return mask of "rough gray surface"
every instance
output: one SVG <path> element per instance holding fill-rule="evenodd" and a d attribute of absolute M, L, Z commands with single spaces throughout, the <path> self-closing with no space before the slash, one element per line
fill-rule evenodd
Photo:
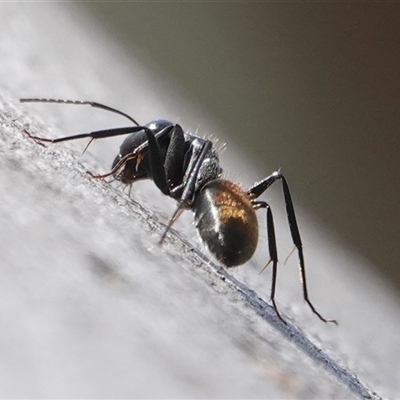
<path fill-rule="evenodd" d="M 43 148 L 20 132 L 26 126 L 31 132 L 50 137 L 122 124 L 98 111 L 65 106 L 23 105 L 17 103 L 17 97 L 59 97 L 101 101 L 135 115 L 142 123 L 159 117 L 175 120 L 177 115 L 185 128 L 196 128 L 203 119 L 189 108 L 185 97 L 151 76 L 83 16 L 59 5 L 33 6 L 3 5 L 1 17 L 4 31 L 0 44 L 2 90 L 0 146 L 0 249 L 2 257 L 0 287 L 0 353 L 0 397 L 207 397 L 338 398 L 367 397 L 368 389 L 393 398 L 399 391 L 398 335 L 400 320 L 396 299 L 390 296 L 390 288 L 361 268 L 366 262 L 347 252 L 339 241 L 332 237 L 300 210 L 298 214 L 306 250 L 310 295 L 323 315 L 339 319 L 339 328 L 323 324 L 302 304 L 294 255 L 285 266 L 281 263 L 278 290 L 278 305 L 288 320 L 300 325 L 306 337 L 292 325 L 285 327 L 278 323 L 267 305 L 257 297 L 268 298 L 269 274 L 257 275 L 267 256 L 265 246 L 261 246 L 253 261 L 233 273 L 249 290 L 199 255 L 197 249 L 204 250 L 198 242 L 190 213 L 183 215 L 174 228 L 191 244 L 186 246 L 174 233 L 161 248 L 157 245 L 160 233 L 174 208 L 174 202 L 164 197 L 149 183 L 135 185 L 131 201 L 125 194 L 103 182 L 93 181 L 86 173 L 87 169 L 98 172 L 107 171 L 120 141 L 101 141 L 82 157 L 83 142 Z M 222 161 L 228 177 L 237 180 L 237 173 L 247 185 L 264 176 L 265 171 L 253 171 L 250 163 L 242 159 L 239 172 L 234 147 L 231 143 Z M 281 259 L 292 250 L 284 214 L 280 196 L 273 189 L 267 196 L 274 208 Z M 211 132 L 218 132 L 217 125 L 208 120 Z M 60 129 L 55 131 L 39 121 L 43 120 Z"/>

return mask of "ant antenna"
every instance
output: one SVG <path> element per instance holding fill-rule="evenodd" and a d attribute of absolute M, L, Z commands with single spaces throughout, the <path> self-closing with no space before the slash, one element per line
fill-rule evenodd
<path fill-rule="evenodd" d="M 41 103 L 54 103 L 61 104 L 84 105 L 89 105 L 92 107 L 101 109 L 115 113 L 123 116 L 133 122 L 137 126 L 141 126 L 135 119 L 131 117 L 127 114 L 123 112 L 105 105 L 100 103 L 88 101 L 82 101 L 62 99 L 56 99 L 34 98 L 23 98 L 19 100 L 22 103 L 32 102 Z"/>

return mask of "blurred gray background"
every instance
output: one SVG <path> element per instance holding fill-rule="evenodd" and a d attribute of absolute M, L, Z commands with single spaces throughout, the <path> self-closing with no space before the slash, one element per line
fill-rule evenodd
<path fill-rule="evenodd" d="M 238 143 L 242 153 L 251 155 L 261 174 L 281 167 L 288 178 L 297 202 L 333 230 L 345 244 L 363 255 L 400 290 L 399 202 L 400 196 L 399 162 L 400 80 L 400 7 L 399 3 L 305 2 L 227 2 L 105 3 L 85 3 L 83 9 L 99 19 L 110 35 L 117 38 L 128 52 L 140 48 L 148 68 L 178 82 L 202 107 L 207 115 L 216 119 L 229 135 L 225 140 Z M 237 169 L 241 169 L 239 153 Z"/>

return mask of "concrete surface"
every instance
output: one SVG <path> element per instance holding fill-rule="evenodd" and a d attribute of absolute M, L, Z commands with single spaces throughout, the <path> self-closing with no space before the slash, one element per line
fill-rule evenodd
<path fill-rule="evenodd" d="M 85 142 L 43 147 L 26 137 L 21 129 L 49 137 L 125 124 L 121 119 L 94 109 L 53 105 L 20 105 L 17 97 L 57 97 L 99 101 L 123 110 L 143 122 L 158 118 L 178 119 L 186 129 L 196 129 L 201 122 L 205 132 L 219 132 L 217 123 L 203 118 L 186 96 L 168 81 L 149 74 L 136 60 L 126 56 L 118 44 L 108 39 L 88 17 L 60 4 L 26 5 L 2 4 L 2 34 L 0 43 L 1 65 L 1 166 L 0 249 L 1 253 L 0 352 L 0 397 L 110 397 L 361 398 L 394 397 L 400 392 L 398 379 L 400 368 L 398 357 L 400 319 L 397 300 L 388 285 L 362 268 L 366 261 L 352 254 L 302 210 L 297 209 L 306 250 L 310 296 L 322 314 L 339 320 L 340 327 L 322 324 L 302 303 L 294 255 L 285 266 L 281 262 L 277 298 L 279 307 L 289 322 L 288 327 L 277 321 L 267 304 L 270 278 L 267 272 L 257 275 L 267 256 L 262 244 L 254 259 L 231 276 L 207 259 L 207 254 L 197 239 L 190 213 L 185 213 L 162 248 L 157 245 L 160 233 L 174 208 L 174 202 L 164 197 L 148 183 L 139 183 L 132 189 L 132 200 L 116 187 L 90 179 L 85 170 L 105 172 L 117 152 L 119 140 L 99 141 L 82 157 Z M 236 149 L 231 143 L 221 159 L 228 178 L 243 181 L 246 186 L 261 177 L 245 159 L 241 160 L 246 168 L 237 169 Z M 274 208 L 281 260 L 291 249 L 285 218 L 279 190 L 272 190 L 267 198 Z"/>

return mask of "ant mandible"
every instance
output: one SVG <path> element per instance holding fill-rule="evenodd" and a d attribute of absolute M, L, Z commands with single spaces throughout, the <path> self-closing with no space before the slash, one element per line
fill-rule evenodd
<path fill-rule="evenodd" d="M 88 105 L 122 115 L 132 122 L 132 126 L 101 130 L 54 139 L 50 139 L 34 136 L 25 131 L 35 141 L 53 143 L 85 138 L 90 138 L 87 148 L 93 140 L 97 139 L 129 134 L 122 144 L 109 173 L 101 175 L 90 174 L 93 178 L 100 179 L 112 177 L 128 185 L 142 179 L 152 179 L 162 193 L 176 200 L 178 204 L 160 240 L 161 244 L 171 227 L 184 209 L 191 209 L 194 214 L 195 224 L 202 239 L 212 254 L 228 268 L 241 265 L 251 259 L 256 249 L 258 240 L 258 223 L 255 211 L 261 208 L 265 208 L 270 259 L 265 268 L 272 262 L 271 301 L 277 316 L 286 323 L 278 311 L 275 298 L 278 256 L 272 210 L 267 202 L 256 200 L 276 181 L 281 179 L 288 221 L 293 242 L 297 249 L 304 299 L 314 313 L 323 321 L 337 324 L 336 320 L 326 319 L 317 311 L 309 299 L 307 286 L 302 243 L 289 188 L 285 177 L 278 171 L 273 173 L 244 192 L 237 184 L 221 178 L 222 170 L 219 164 L 218 153 L 211 141 L 199 137 L 193 134 L 184 132 L 181 126 L 165 120 L 157 120 L 143 126 L 130 116 L 120 111 L 96 102 L 32 98 L 23 98 L 20 102 L 34 102 Z"/>

